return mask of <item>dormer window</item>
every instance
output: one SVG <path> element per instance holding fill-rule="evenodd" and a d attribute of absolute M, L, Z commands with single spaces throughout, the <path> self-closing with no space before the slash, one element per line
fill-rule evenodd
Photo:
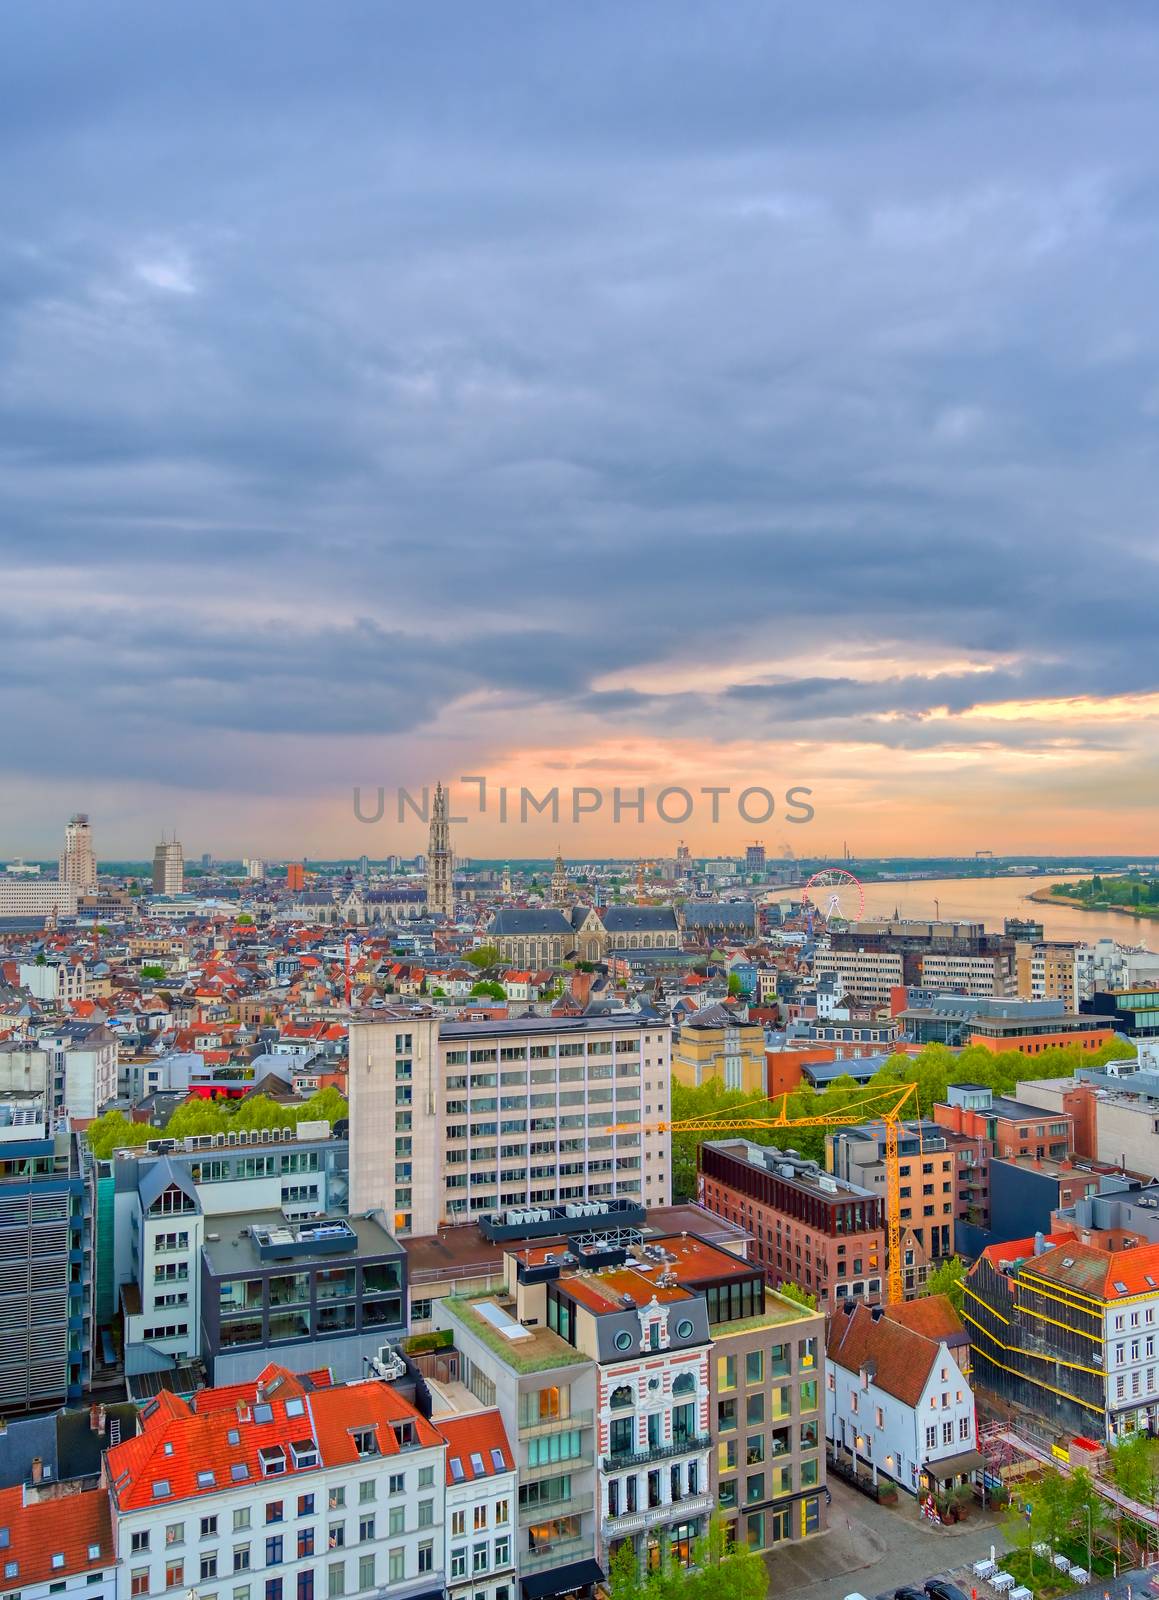
<path fill-rule="evenodd" d="M 392 1429 L 397 1444 L 400 1449 L 412 1448 L 417 1442 L 414 1426 L 410 1420 L 392 1423 Z"/>
<path fill-rule="evenodd" d="M 292 1441 L 290 1447 L 292 1459 L 295 1469 L 301 1470 L 318 1467 L 318 1454 L 315 1442 L 308 1438 L 302 1440 Z"/>
<path fill-rule="evenodd" d="M 373 1457 L 379 1455 L 377 1435 L 374 1428 L 367 1427 L 352 1430 L 352 1437 L 357 1454 L 361 1458 Z"/>
<path fill-rule="evenodd" d="M 259 1449 L 259 1459 L 264 1477 L 270 1477 L 284 1474 L 286 1470 L 286 1457 L 284 1449 L 280 1446 L 264 1446 Z"/>

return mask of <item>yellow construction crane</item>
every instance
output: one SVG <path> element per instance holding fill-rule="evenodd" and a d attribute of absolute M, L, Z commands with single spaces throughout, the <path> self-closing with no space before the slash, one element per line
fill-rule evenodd
<path fill-rule="evenodd" d="M 808 1127 L 836 1128 L 878 1122 L 884 1125 L 887 1199 L 887 1304 L 898 1304 L 905 1298 L 901 1254 L 901 1204 L 898 1153 L 898 1135 L 902 1110 L 916 1093 L 917 1083 L 908 1082 L 872 1092 L 854 1106 L 810 1116 L 788 1116 L 788 1093 L 773 1101 L 766 1098 L 706 1116 L 671 1122 L 613 1125 L 607 1130 L 612 1133 L 634 1133 L 654 1131 L 665 1133 L 698 1132 L 737 1132 Z M 781 1109 L 773 1116 L 746 1115 L 750 1105 L 777 1106 Z"/>

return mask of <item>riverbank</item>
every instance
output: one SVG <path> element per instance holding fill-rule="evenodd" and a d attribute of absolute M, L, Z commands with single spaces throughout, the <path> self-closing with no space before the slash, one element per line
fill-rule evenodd
<path fill-rule="evenodd" d="M 1159 906 L 1141 907 L 1128 907 L 1109 902 L 1091 902 L 1077 896 L 1055 894 L 1049 885 L 1030 892 L 1025 898 L 1038 904 L 1072 907 L 1089 913 L 1118 915 L 1137 921 L 1159 921 Z"/>

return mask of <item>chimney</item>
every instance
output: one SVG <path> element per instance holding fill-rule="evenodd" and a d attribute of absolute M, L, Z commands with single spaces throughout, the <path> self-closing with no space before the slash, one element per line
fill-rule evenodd
<path fill-rule="evenodd" d="M 38 1456 L 33 1458 L 31 1466 L 31 1480 L 34 1485 L 38 1485 L 42 1482 L 43 1476 L 43 1466 L 42 1459 Z"/>

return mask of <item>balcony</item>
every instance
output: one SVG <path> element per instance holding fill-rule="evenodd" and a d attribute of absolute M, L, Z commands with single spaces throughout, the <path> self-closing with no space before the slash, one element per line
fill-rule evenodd
<path fill-rule="evenodd" d="M 520 1423 L 518 1431 L 521 1440 L 569 1430 L 591 1428 L 594 1423 L 594 1412 L 590 1410 L 574 1412 L 568 1417 L 549 1417 L 536 1422 Z"/>
<path fill-rule="evenodd" d="M 706 1451 L 711 1447 L 711 1435 L 691 1435 L 674 1440 L 670 1443 L 648 1446 L 641 1450 L 622 1452 L 613 1452 L 603 1459 L 603 1471 L 613 1471 L 647 1465 L 668 1458 Z"/>
<path fill-rule="evenodd" d="M 566 1565 L 593 1555 L 591 1536 L 582 1536 L 558 1541 L 552 1545 L 533 1552 L 519 1552 L 518 1571 L 522 1577 L 529 1573 Z"/>
<path fill-rule="evenodd" d="M 549 1501 L 540 1501 L 533 1505 L 519 1507 L 518 1519 L 521 1527 L 532 1525 L 563 1515 L 581 1515 L 594 1509 L 594 1494 L 589 1492 L 582 1494 L 573 1494 L 565 1498 Z"/>
<path fill-rule="evenodd" d="M 658 1524 L 680 1519 L 684 1520 L 711 1513 L 717 1503 L 711 1494 L 690 1495 L 643 1510 L 604 1518 L 602 1525 L 602 1536 L 606 1539 L 618 1538 Z"/>

